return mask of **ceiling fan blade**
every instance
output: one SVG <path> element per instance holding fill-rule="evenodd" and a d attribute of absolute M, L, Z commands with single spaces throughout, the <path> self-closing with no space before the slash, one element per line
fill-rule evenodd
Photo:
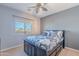
<path fill-rule="evenodd" d="M 44 7 L 41 7 L 44 11 L 48 11 L 48 9 Z"/>

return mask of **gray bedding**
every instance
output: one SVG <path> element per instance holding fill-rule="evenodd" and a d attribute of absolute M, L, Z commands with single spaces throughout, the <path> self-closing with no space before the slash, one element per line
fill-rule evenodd
<path fill-rule="evenodd" d="M 62 33 L 61 31 L 60 35 L 58 32 L 49 31 L 51 32 L 47 31 L 49 33 L 44 32 L 40 35 L 34 36 L 29 36 L 24 40 L 30 43 L 31 44 L 46 50 L 49 51 L 53 49 L 57 44 L 63 40 Z M 49 34 L 49 35 L 48 36 L 48 34 Z"/>

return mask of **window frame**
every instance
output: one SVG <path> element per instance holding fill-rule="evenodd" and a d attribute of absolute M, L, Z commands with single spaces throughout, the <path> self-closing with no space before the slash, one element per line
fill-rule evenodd
<path fill-rule="evenodd" d="M 30 22 L 26 22 L 16 21 L 15 24 L 15 31 L 21 33 L 23 33 L 32 32 L 32 23 Z M 20 31 L 19 32 L 16 28 L 16 22 L 19 22 L 24 23 L 24 27 L 24 29 Z M 29 23 L 31 24 L 31 29 L 30 30 L 26 30 L 26 25 L 25 24 L 26 24 Z"/>

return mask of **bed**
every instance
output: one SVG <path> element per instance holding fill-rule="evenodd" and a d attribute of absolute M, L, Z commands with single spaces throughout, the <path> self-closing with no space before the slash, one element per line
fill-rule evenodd
<path fill-rule="evenodd" d="M 54 56 L 58 55 L 60 52 L 65 46 L 65 39 L 64 32 L 65 34 L 64 30 L 47 30 L 43 31 L 40 35 L 29 36 L 25 38 L 24 43 L 24 50 L 27 55 L 32 56 L 52 56 L 50 55 Z"/>

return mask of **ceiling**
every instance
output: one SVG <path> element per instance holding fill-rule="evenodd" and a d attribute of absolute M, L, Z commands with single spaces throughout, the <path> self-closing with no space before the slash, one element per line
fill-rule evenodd
<path fill-rule="evenodd" d="M 47 7 L 49 11 L 44 12 L 46 11 L 40 11 L 37 15 L 34 11 L 34 8 L 32 11 L 28 11 L 28 7 L 30 7 L 36 4 L 34 3 L 4 3 L 0 5 L 2 5 L 8 6 L 8 7 L 22 11 L 28 13 L 32 14 L 34 16 L 40 17 L 41 18 L 55 13 L 68 9 L 79 5 L 79 3 L 49 3 L 45 5 L 46 9 Z"/>

